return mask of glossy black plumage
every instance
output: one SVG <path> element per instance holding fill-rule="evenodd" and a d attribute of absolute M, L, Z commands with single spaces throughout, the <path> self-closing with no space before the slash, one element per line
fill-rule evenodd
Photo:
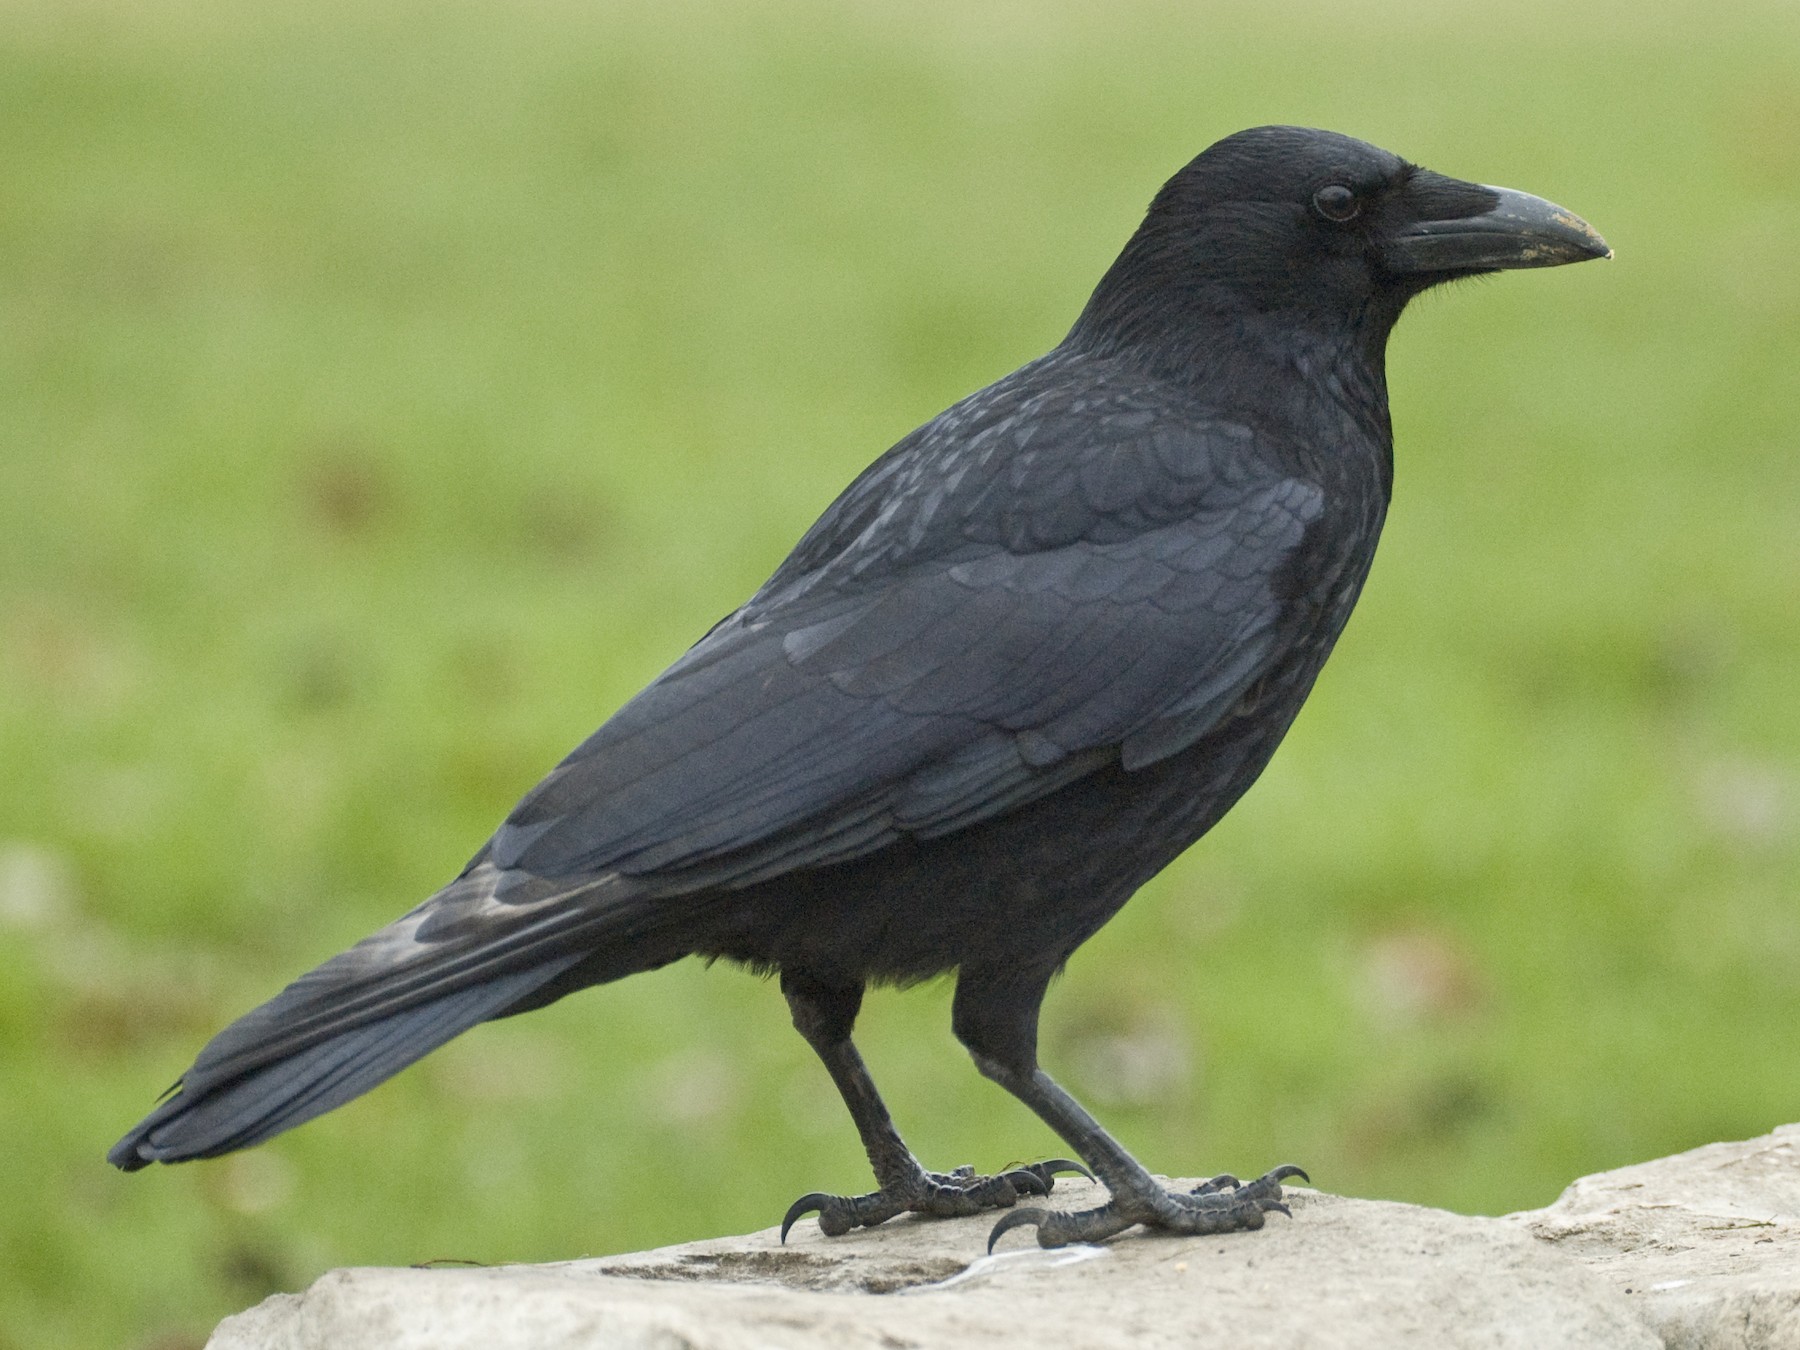
<path fill-rule="evenodd" d="M 867 1142 L 886 1196 L 918 1183 L 847 1038 L 863 984 L 958 971 L 957 1030 L 985 1071 L 1027 1097 L 1120 1194 L 1139 1183 L 1053 1099 L 1034 1093 L 1036 1009 L 1051 973 L 1146 880 L 1214 823 L 1253 782 L 1300 708 L 1367 577 L 1388 500 L 1392 465 L 1382 356 L 1389 330 L 1411 295 L 1455 274 L 1544 261 L 1526 248 L 1598 257 L 1605 245 L 1572 218 L 1525 210 L 1517 263 L 1495 261 L 1499 191 L 1438 176 L 1348 137 L 1267 127 L 1222 141 L 1172 179 L 1062 345 L 928 422 L 880 458 L 836 501 L 764 586 L 580 746 L 522 801 L 455 883 L 219 1034 L 165 1103 L 112 1151 L 119 1166 L 212 1155 L 258 1141 L 346 1100 L 468 1026 L 693 953 L 780 971 L 798 1023 L 833 1069 Z M 1446 266 L 1465 234 L 1481 238 L 1480 266 Z M 1351 190 L 1353 219 L 1337 220 L 1343 196 L 1314 197 L 1324 184 Z"/>

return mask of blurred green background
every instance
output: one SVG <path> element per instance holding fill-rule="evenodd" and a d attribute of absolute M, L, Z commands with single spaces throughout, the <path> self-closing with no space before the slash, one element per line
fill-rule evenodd
<path fill-rule="evenodd" d="M 219 1316 L 340 1264 L 564 1259 L 770 1225 L 803 1190 L 866 1186 L 855 1133 L 772 988 L 738 971 L 682 965 L 471 1034 L 352 1106 L 246 1156 L 122 1177 L 100 1159 L 215 1028 L 447 880 L 536 777 L 757 583 L 843 483 L 913 424 L 1056 342 L 1162 179 L 1211 140 L 1245 125 L 1291 120 L 1358 133 L 1444 171 L 1546 194 L 1593 220 L 1618 261 L 1455 288 L 1416 306 L 1389 353 L 1399 460 L 1394 514 L 1362 607 L 1282 754 L 1237 812 L 1081 952 L 1047 1005 L 1044 1057 L 1154 1169 L 1182 1175 L 1300 1160 L 1325 1188 L 1492 1213 L 1549 1202 L 1572 1177 L 1800 1118 L 1800 712 L 1800 9 L 1792 4 L 1274 4 L 430 3 L 0 0 L 0 1272 L 0 1346 L 193 1347 Z M 871 998 L 862 1038 L 903 1130 L 931 1165 L 994 1164 L 1059 1151 L 1046 1129 L 975 1073 L 949 1034 L 947 986 Z"/>

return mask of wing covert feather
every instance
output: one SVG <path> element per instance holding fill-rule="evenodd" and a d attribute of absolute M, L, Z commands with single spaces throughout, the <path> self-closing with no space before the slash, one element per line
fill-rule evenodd
<path fill-rule="evenodd" d="M 634 875 L 693 873 L 694 884 L 745 884 L 789 869 L 846 861 L 908 834 L 944 835 L 1030 801 L 1118 757 L 1135 769 L 1191 745 L 1224 715 L 1276 655 L 1286 607 L 1277 574 L 1323 506 L 1320 489 L 1300 479 L 1275 477 L 1214 494 L 1218 505 L 1122 538 L 1079 539 L 1025 553 L 989 546 L 901 566 L 862 585 L 821 585 L 815 573 L 775 580 L 623 708 L 524 799 L 489 846 L 494 864 L 548 877 L 606 869 Z M 1081 495 L 1112 504 L 1105 474 Z"/>

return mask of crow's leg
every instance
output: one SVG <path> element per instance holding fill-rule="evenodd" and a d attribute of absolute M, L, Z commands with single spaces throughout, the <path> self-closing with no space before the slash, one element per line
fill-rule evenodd
<path fill-rule="evenodd" d="M 1051 972 L 966 968 L 960 973 L 953 1011 L 955 1035 L 971 1052 L 978 1069 L 1028 1105 L 1063 1138 L 1111 1193 L 1111 1200 L 1098 1208 L 1074 1212 L 1019 1209 L 1001 1219 L 990 1236 L 989 1249 L 1010 1228 L 1033 1224 L 1041 1247 L 1105 1239 L 1137 1224 L 1182 1234 L 1209 1234 L 1262 1227 L 1266 1210 L 1288 1212 L 1282 1201 L 1281 1181 L 1306 1174 L 1293 1165 L 1283 1165 L 1246 1184 L 1222 1175 L 1187 1193 L 1166 1190 L 1079 1103 L 1036 1064 L 1038 1014 Z"/>
<path fill-rule="evenodd" d="M 820 1056 L 853 1116 L 880 1189 L 851 1198 L 812 1192 L 789 1208 L 782 1225 L 782 1239 L 798 1218 L 816 1210 L 822 1231 L 835 1237 L 857 1226 L 873 1226 L 905 1211 L 940 1216 L 960 1216 L 1014 1205 L 1021 1194 L 1048 1195 L 1058 1171 L 1087 1172 L 1072 1161 L 1054 1160 L 992 1176 L 978 1176 L 970 1166 L 945 1174 L 928 1172 L 916 1160 L 899 1135 L 850 1036 L 863 994 L 862 986 L 831 986 L 785 970 L 780 981 L 797 1029 Z"/>

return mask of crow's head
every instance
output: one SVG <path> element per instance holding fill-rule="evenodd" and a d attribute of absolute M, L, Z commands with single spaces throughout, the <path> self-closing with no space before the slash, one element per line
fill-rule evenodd
<path fill-rule="evenodd" d="M 1608 245 L 1586 222 L 1554 204 L 1529 194 L 1445 177 L 1360 140 L 1315 129 L 1275 126 L 1242 131 L 1209 147 L 1170 179 L 1156 196 L 1142 225 L 1096 292 L 1083 321 L 1146 336 L 1208 316 L 1235 321 L 1262 314 L 1314 331 L 1359 327 L 1381 341 L 1408 299 L 1438 282 L 1504 269 L 1541 267 L 1610 256 Z"/>

